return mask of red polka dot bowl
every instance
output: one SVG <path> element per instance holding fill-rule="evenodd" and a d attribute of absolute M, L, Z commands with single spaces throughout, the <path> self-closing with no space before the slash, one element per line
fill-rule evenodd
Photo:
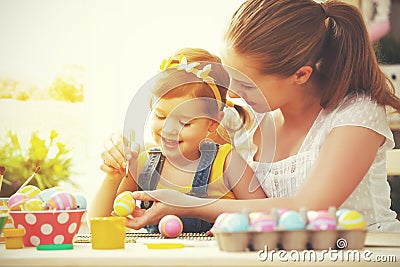
<path fill-rule="evenodd" d="M 27 211 L 10 211 L 9 213 L 12 217 L 15 227 L 25 229 L 25 234 L 23 238 L 24 244 L 25 247 L 42 245 L 47 244 L 72 244 L 75 236 L 78 232 L 83 220 L 83 216 L 87 210 L 76 210 Z"/>

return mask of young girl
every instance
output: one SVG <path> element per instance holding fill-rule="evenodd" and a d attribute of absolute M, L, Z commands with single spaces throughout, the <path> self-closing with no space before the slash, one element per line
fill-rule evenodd
<path fill-rule="evenodd" d="M 228 75 L 220 63 L 220 59 L 204 50 L 200 49 L 183 49 L 171 58 L 164 60 L 161 66 L 162 73 L 158 75 L 153 94 L 155 99 L 151 104 L 150 124 L 152 137 L 157 146 L 139 156 L 136 169 L 130 174 L 134 177 L 121 178 L 121 174 L 117 172 L 108 174 L 105 180 L 112 180 L 116 183 L 111 187 L 108 183 L 104 183 L 100 191 L 111 190 L 113 194 L 107 193 L 105 198 L 103 193 L 98 194 L 99 198 L 93 203 L 91 215 L 102 214 L 111 214 L 110 206 L 105 210 L 100 211 L 104 202 L 112 203 L 116 195 L 124 191 L 149 190 L 167 188 L 198 197 L 233 199 L 266 198 L 265 194 L 259 185 L 257 179 L 253 179 L 254 173 L 241 156 L 228 144 L 219 145 L 212 142 L 206 141 L 208 135 L 216 130 L 223 115 L 223 108 L 228 102 L 226 98 L 229 79 Z M 184 226 L 184 232 L 204 232 L 210 229 L 212 225 L 208 222 L 189 218 L 182 218 Z M 157 231 L 157 227 L 148 224 L 147 229 L 151 232 Z M 120 155 L 112 155 L 114 159 Z M 106 162 L 112 159 L 106 158 Z"/>
<path fill-rule="evenodd" d="M 316 2 L 312 0 L 252 0 L 244 2 L 234 14 L 226 34 L 226 45 L 222 57 L 225 64 L 241 72 L 231 72 L 231 88 L 259 113 L 271 114 L 276 130 L 276 140 L 274 154 L 270 157 L 271 147 L 266 136 L 262 134 L 271 124 L 265 115 L 250 134 L 251 148 L 247 153 L 258 178 L 269 199 L 220 201 L 201 206 L 206 201 L 166 190 L 151 192 L 151 196 L 145 192 L 135 192 L 133 197 L 143 200 L 153 200 L 157 198 L 159 202 L 146 212 L 137 209 L 134 218 L 128 221 L 127 225 L 136 229 L 140 228 L 145 224 L 158 222 L 165 214 L 177 214 L 181 216 L 196 217 L 211 221 L 223 212 L 236 212 L 245 209 L 249 211 L 268 211 L 272 208 L 322 210 L 332 206 L 357 210 L 364 215 L 370 231 L 400 231 L 400 224 L 394 211 L 390 210 L 390 188 L 387 181 L 386 168 L 386 151 L 395 145 L 387 120 L 385 106 L 390 106 L 400 112 L 400 99 L 394 95 L 394 87 L 379 68 L 362 16 L 356 7 L 337 1 Z M 191 208 L 164 205 L 171 198 L 197 205 Z M 234 139 L 235 146 L 240 146 L 243 139 L 236 135 Z"/>

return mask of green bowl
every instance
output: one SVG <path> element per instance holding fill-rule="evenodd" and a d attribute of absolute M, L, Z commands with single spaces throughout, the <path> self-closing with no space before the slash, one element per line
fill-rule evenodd
<path fill-rule="evenodd" d="M 0 233 L 1 233 L 4 226 L 8 218 L 8 214 L 0 214 Z"/>

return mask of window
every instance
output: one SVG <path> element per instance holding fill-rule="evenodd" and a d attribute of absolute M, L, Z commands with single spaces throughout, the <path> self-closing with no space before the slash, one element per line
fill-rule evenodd
<path fill-rule="evenodd" d="M 43 0 L 31 1 L 16 0 L 0 2 L 0 34 L 2 41 L 0 48 L 0 79 L 10 78 L 40 88 L 48 87 L 71 66 L 79 66 L 82 70 L 84 85 L 84 100 L 80 103 L 66 103 L 58 104 L 54 102 L 24 101 L 0 99 L 0 133 L 9 130 L 17 131 L 23 137 L 27 138 L 32 131 L 38 130 L 43 131 L 45 136 L 51 129 L 57 130 L 66 143 L 72 147 L 76 174 L 71 178 L 81 187 L 77 190 L 82 191 L 89 199 L 104 175 L 99 169 L 100 161 L 100 153 L 103 149 L 103 141 L 115 130 L 122 129 L 126 110 L 137 89 L 157 72 L 160 62 L 176 49 L 184 47 L 202 47 L 218 55 L 223 38 L 223 34 L 229 19 L 243 0 L 215 1 L 211 0 L 195 1 L 176 0 L 162 1 L 152 0 L 146 1 L 108 0 L 104 1 L 88 0 L 79 1 L 57 0 Z"/>

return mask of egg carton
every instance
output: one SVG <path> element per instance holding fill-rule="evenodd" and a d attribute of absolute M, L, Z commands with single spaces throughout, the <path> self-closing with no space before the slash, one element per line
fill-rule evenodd
<path fill-rule="evenodd" d="M 354 250 L 363 249 L 367 230 L 277 230 L 275 231 L 257 232 L 253 231 L 243 232 L 215 232 L 213 233 L 217 241 L 220 250 L 232 252 L 255 251 L 263 250 L 267 246 L 269 250 L 275 249 L 292 250 L 299 250 L 312 249 L 317 250 L 340 249 L 350 249 Z"/>

